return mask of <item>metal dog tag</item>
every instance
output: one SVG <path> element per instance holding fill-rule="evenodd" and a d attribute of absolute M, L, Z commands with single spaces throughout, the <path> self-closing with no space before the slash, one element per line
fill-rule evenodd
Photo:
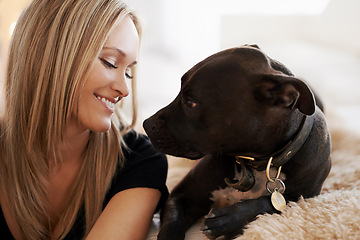
<path fill-rule="evenodd" d="M 272 204 L 276 210 L 281 211 L 286 207 L 286 201 L 282 194 L 285 190 L 285 185 L 283 181 L 281 179 L 277 178 L 272 178 L 274 179 L 269 179 L 272 181 L 268 181 L 266 185 L 266 187 L 269 193 L 271 193 L 271 200 Z"/>
<path fill-rule="evenodd" d="M 271 200 L 272 204 L 276 210 L 281 211 L 286 207 L 286 203 L 285 199 L 281 193 L 276 189 L 275 189 L 273 193 L 271 195 Z"/>

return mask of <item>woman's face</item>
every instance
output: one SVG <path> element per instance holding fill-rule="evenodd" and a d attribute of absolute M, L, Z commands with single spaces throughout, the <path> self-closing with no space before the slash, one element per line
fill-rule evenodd
<path fill-rule="evenodd" d="M 110 33 L 98 57 L 94 60 L 93 67 L 88 78 L 85 83 L 84 88 L 79 101 L 79 114 L 77 118 L 79 126 L 85 130 L 90 130 L 98 132 L 103 132 L 108 130 L 111 125 L 111 118 L 114 111 L 114 107 L 121 99 L 129 94 L 129 90 L 126 81 L 127 78 L 131 78 L 131 68 L 135 65 L 138 54 L 139 42 L 139 38 L 137 30 L 133 22 L 129 16 L 127 16 L 117 24 Z"/>

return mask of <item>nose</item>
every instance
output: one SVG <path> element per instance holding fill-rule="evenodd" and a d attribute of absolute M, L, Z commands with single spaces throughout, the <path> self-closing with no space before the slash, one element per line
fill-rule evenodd
<path fill-rule="evenodd" d="M 122 74 L 116 74 L 116 77 L 112 83 L 111 88 L 117 92 L 119 93 L 120 97 L 127 97 L 129 94 L 129 89 L 126 80 L 125 74 L 124 73 Z"/>

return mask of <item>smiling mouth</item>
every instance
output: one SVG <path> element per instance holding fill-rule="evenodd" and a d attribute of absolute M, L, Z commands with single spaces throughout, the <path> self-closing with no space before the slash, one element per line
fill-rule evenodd
<path fill-rule="evenodd" d="M 105 103 L 105 104 L 108 108 L 113 109 L 115 108 L 115 103 L 114 103 L 107 99 L 99 96 L 96 96 L 97 99 L 102 102 Z"/>

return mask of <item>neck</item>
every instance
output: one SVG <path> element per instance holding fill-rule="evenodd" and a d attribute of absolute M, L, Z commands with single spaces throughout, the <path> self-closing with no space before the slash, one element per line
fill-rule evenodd
<path fill-rule="evenodd" d="M 273 166 L 279 167 L 283 165 L 297 153 L 307 139 L 309 135 L 313 125 L 314 119 L 314 115 L 310 116 L 304 116 L 299 128 L 294 138 L 289 141 L 285 146 L 269 155 L 269 156 L 256 157 L 246 156 L 236 156 L 237 159 L 242 159 L 246 161 L 248 165 L 252 166 L 254 168 L 263 170 L 267 163 L 270 157 L 274 158 L 273 162 Z"/>
<path fill-rule="evenodd" d="M 235 182 L 230 180 L 226 178 L 225 181 L 228 186 L 233 187 L 241 191 L 247 191 L 252 188 L 255 182 L 255 179 L 252 172 L 248 168 L 256 169 L 258 171 L 268 170 L 270 166 L 277 167 L 279 171 L 278 174 L 280 174 L 280 170 L 283 165 L 295 155 L 305 142 L 311 131 L 313 125 L 314 119 L 314 115 L 310 116 L 304 116 L 301 124 L 294 138 L 287 143 L 284 147 L 274 152 L 270 156 L 257 157 L 238 155 L 235 156 L 236 162 L 237 164 L 241 165 L 241 178 L 236 180 Z"/>
<path fill-rule="evenodd" d="M 47 195 L 48 199 L 48 214 L 53 236 L 59 236 L 63 230 L 63 226 L 59 220 L 61 220 L 63 215 L 70 203 L 74 198 L 74 194 L 79 183 L 82 169 L 84 161 L 84 155 L 89 139 L 90 131 L 88 130 L 80 132 L 68 127 L 65 132 L 57 150 L 55 158 L 50 157 Z M 81 194 L 77 191 L 76 194 Z"/>
<path fill-rule="evenodd" d="M 56 152 L 56 156 L 52 157 L 50 155 L 50 168 L 62 163 L 68 163 L 72 162 L 75 164 L 82 162 L 83 154 L 85 152 L 89 139 L 90 134 L 90 130 L 86 130 L 81 132 L 74 130 L 77 128 L 68 127 L 65 132 L 62 140 L 59 144 L 58 152 Z"/>

